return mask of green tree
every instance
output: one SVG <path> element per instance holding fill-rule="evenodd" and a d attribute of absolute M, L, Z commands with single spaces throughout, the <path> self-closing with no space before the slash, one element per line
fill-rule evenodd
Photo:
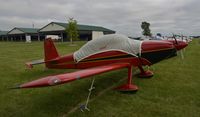
<path fill-rule="evenodd" d="M 145 36 L 151 36 L 152 35 L 151 32 L 150 28 L 148 27 L 150 27 L 150 23 L 149 23 L 145 21 L 143 23 L 142 21 L 141 27 L 143 30 L 142 34 Z"/>
<path fill-rule="evenodd" d="M 78 40 L 79 34 L 78 36 L 77 22 L 77 21 L 72 18 L 69 18 L 68 21 L 68 26 L 66 27 L 66 31 L 68 35 L 68 40 L 69 38 L 72 45 L 73 43 L 73 41 Z"/>

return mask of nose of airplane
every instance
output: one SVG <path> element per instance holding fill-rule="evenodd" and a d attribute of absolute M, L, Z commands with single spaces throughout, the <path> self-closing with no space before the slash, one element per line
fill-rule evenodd
<path fill-rule="evenodd" d="M 142 46 L 142 52 L 146 52 L 155 51 L 165 50 L 174 48 L 174 45 L 172 43 L 164 41 L 150 40 L 146 41 L 143 41 Z"/>
<path fill-rule="evenodd" d="M 175 46 L 176 50 L 180 50 L 186 47 L 188 44 L 187 42 L 180 40 L 165 40 L 163 41 L 169 42 L 173 44 Z"/>
<path fill-rule="evenodd" d="M 142 42 L 142 46 L 141 57 L 145 58 L 146 59 L 152 63 L 153 64 L 165 59 L 175 56 L 176 56 L 176 49 L 173 43 L 165 41 L 149 40 L 148 41 L 144 41 Z"/>
<path fill-rule="evenodd" d="M 178 42 L 174 45 L 177 50 L 180 50 L 184 48 L 189 44 L 183 41 L 176 41 Z"/>

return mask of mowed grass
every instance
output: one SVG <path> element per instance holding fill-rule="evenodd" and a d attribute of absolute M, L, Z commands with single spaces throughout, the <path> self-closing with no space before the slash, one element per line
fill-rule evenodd
<path fill-rule="evenodd" d="M 53 87 L 39 88 L 33 89 L 13 90 L 7 89 L 18 84 L 37 79 L 48 75 L 71 72 L 74 70 L 45 70 L 43 65 L 36 66 L 31 70 L 26 70 L 24 63 L 31 60 L 43 58 L 43 43 L 39 42 L 27 43 L 13 42 L 0 42 L 0 116 L 5 117 L 64 117 L 62 116 L 81 117 L 124 117 L 128 116 L 135 117 L 154 117 L 158 116 L 173 117 L 200 117 L 200 75 L 199 77 L 200 69 L 200 45 L 197 40 L 194 40 L 186 49 L 184 53 L 185 58 L 182 61 L 180 55 L 176 57 L 166 60 L 152 66 L 150 69 L 154 71 L 155 75 L 149 79 L 140 79 L 133 76 L 133 82 L 138 85 L 139 89 L 138 93 L 122 93 L 112 90 L 112 87 L 117 86 L 126 82 L 125 80 L 118 82 L 128 76 L 127 75 L 127 70 L 125 69 L 102 74 L 95 76 L 95 89 L 91 95 L 92 100 L 89 104 L 90 111 L 81 112 L 80 109 L 75 109 L 81 104 L 83 104 L 87 97 L 88 92 L 92 79 L 90 78 L 73 82 L 66 84 Z M 69 46 L 69 43 L 56 43 L 56 47 L 61 55 L 70 53 L 81 47 L 86 42 L 77 42 L 77 46 Z"/>

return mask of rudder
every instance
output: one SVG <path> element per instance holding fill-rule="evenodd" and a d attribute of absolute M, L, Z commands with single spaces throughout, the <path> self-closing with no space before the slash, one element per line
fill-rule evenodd
<path fill-rule="evenodd" d="M 59 57 L 58 53 L 53 42 L 51 38 L 47 38 L 46 40 L 45 38 L 44 45 L 44 49 L 45 61 L 49 61 L 58 57 Z"/>

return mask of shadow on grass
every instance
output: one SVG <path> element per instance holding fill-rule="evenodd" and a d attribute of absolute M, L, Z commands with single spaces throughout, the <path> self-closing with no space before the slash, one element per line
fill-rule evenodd
<path fill-rule="evenodd" d="M 128 95 L 126 94 L 131 95 L 136 94 L 138 91 L 117 91 L 122 94 L 125 94 Z"/>

